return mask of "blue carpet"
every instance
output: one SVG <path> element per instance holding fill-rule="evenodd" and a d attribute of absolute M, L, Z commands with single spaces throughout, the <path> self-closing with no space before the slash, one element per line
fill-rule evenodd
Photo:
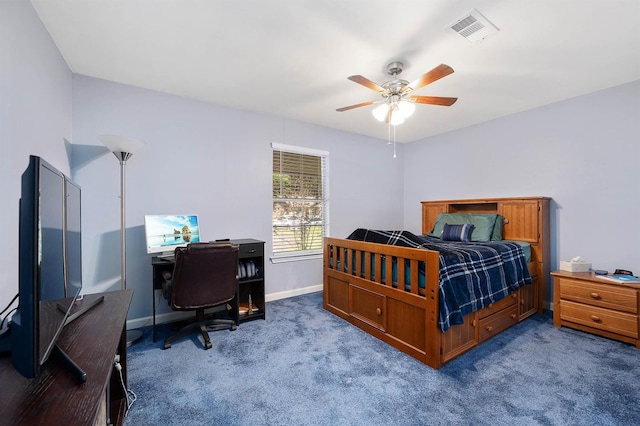
<path fill-rule="evenodd" d="M 162 340 L 169 331 L 168 326 L 159 327 L 158 342 L 152 343 L 150 328 L 145 328 L 143 340 L 128 349 L 128 385 L 139 397 L 126 418 L 125 425 L 366 425 L 373 423 L 397 425 L 640 425 L 640 351 L 629 345 L 566 328 L 554 328 L 550 314 L 537 315 L 517 325 L 436 371 L 363 332 L 322 309 L 322 292 L 267 303 L 267 319 L 244 323 L 235 331 L 222 330 L 210 333 L 213 348 L 205 351 L 198 335 L 174 343 L 171 349 L 162 351 Z"/>

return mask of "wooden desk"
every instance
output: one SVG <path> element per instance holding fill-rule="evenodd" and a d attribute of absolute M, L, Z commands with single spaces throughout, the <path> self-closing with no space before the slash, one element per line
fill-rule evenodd
<path fill-rule="evenodd" d="M 257 319 L 266 319 L 264 259 L 264 242 L 253 239 L 232 239 L 230 242 L 239 246 L 239 263 L 248 262 L 252 262 L 257 269 L 257 273 L 253 276 L 249 277 L 240 277 L 238 284 L 238 293 L 237 295 L 241 312 L 245 308 L 243 312 L 235 313 L 236 323 Z M 153 302 L 152 315 L 153 320 L 152 331 L 152 339 L 154 343 L 156 339 L 155 331 L 156 321 L 156 300 L 155 291 L 161 289 L 164 279 L 162 275 L 162 271 L 173 272 L 174 263 L 173 259 L 163 259 L 156 257 L 152 257 L 151 262 L 153 270 L 153 275 L 152 298 Z M 249 306 L 249 297 L 251 300 L 252 310 L 245 309 Z"/>
<path fill-rule="evenodd" d="M 85 296 L 85 300 L 104 295 L 104 300 L 63 329 L 58 344 L 87 374 L 87 381 L 80 385 L 56 358 L 51 357 L 44 365 L 37 378 L 28 379 L 19 374 L 12 366 L 10 357 L 0 357 L 0 386 L 2 390 L 2 400 L 0 404 L 0 423 L 8 425 L 84 425 L 107 424 L 108 419 L 114 424 L 122 424 L 126 407 L 126 396 L 121 386 L 119 373 L 113 368 L 114 356 L 119 354 L 125 386 L 127 382 L 126 365 L 126 317 L 134 290 L 123 290 Z"/>

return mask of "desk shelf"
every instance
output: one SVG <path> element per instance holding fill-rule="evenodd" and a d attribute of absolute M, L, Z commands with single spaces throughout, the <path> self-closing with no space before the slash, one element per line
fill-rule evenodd
<path fill-rule="evenodd" d="M 240 323 L 256 319 L 266 319 L 265 300 L 264 255 L 264 242 L 252 239 L 231 240 L 231 242 L 239 245 L 239 263 L 247 264 L 251 261 L 255 267 L 255 274 L 249 278 L 240 278 L 238 285 L 239 306 L 249 307 L 249 297 L 251 297 L 251 304 L 253 308 L 258 308 L 258 310 L 248 314 L 240 314 L 239 319 Z"/>

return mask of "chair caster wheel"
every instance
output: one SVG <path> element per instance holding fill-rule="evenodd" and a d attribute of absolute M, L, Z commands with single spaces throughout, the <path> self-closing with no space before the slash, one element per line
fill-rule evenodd
<path fill-rule="evenodd" d="M 212 343 L 210 342 L 206 342 L 205 345 L 205 350 L 211 349 L 212 347 Z"/>
<path fill-rule="evenodd" d="M 234 326 L 231 326 L 230 330 L 233 331 L 237 330 L 238 326 L 236 325 L 232 325 Z"/>
<path fill-rule="evenodd" d="M 166 341 L 164 343 L 163 349 L 167 349 L 171 348 L 171 343 Z"/>

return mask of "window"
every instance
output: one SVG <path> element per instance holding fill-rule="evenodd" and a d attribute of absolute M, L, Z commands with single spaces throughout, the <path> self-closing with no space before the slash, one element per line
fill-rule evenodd
<path fill-rule="evenodd" d="M 328 152 L 273 143 L 273 207 L 272 222 L 273 256 L 272 261 L 276 262 L 321 257 L 323 237 L 328 234 Z"/>

